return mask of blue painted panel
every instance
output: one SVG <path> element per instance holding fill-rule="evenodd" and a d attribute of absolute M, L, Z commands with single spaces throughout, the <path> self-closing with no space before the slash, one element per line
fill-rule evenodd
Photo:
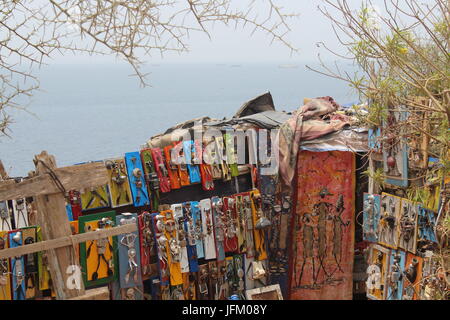
<path fill-rule="evenodd" d="M 381 199 L 380 195 L 364 193 L 363 202 L 364 200 L 363 211 L 363 239 L 366 241 L 374 242 L 374 243 L 378 241 L 378 227 L 380 219 L 381 205 Z"/>
<path fill-rule="evenodd" d="M 13 300 L 26 300 L 25 294 L 26 290 L 25 285 L 25 271 L 24 256 L 17 257 L 11 258 L 12 285 L 13 296 Z M 23 241 L 22 240 L 22 233 L 19 231 L 15 232 L 11 232 L 9 235 L 9 247 L 14 248 L 22 246 Z M 22 280 L 20 281 L 18 276 L 20 273 L 22 276 Z M 14 235 L 15 237 L 17 233 L 18 239 L 14 240 Z"/>
<path fill-rule="evenodd" d="M 69 221 L 73 221 L 73 217 L 72 208 L 70 204 L 66 205 L 66 211 Z"/>
<path fill-rule="evenodd" d="M 417 237 L 418 242 L 423 241 L 428 241 L 436 243 L 437 242 L 435 232 L 434 234 L 434 229 L 436 222 L 436 217 L 433 211 L 423 207 L 422 205 L 419 205 L 418 226 L 418 239 Z"/>
<path fill-rule="evenodd" d="M 403 286 L 403 281 L 404 277 L 403 273 L 405 268 L 405 264 L 406 256 L 405 252 L 400 250 L 391 250 L 390 254 L 389 263 L 388 282 L 387 280 L 388 285 L 387 300 L 402 300 Z M 398 264 L 398 269 L 396 269 L 396 265 L 394 265 L 394 259 L 397 254 L 401 255 Z"/>
<path fill-rule="evenodd" d="M 192 140 L 190 141 L 184 141 L 183 143 L 183 147 L 188 170 L 191 184 L 192 183 L 199 183 L 201 182 L 201 178 L 199 169 L 199 165 L 193 165 L 192 152 L 195 152 L 195 147 L 193 142 Z"/>
<path fill-rule="evenodd" d="M 150 204 L 147 187 L 144 176 L 144 173 L 139 152 L 130 152 L 125 154 L 125 158 L 128 176 L 133 199 L 134 206 L 138 207 Z"/>
<path fill-rule="evenodd" d="M 203 233 L 201 214 L 199 203 L 198 201 L 192 201 L 190 202 L 191 206 L 192 214 L 194 224 L 195 232 L 195 233 L 199 235 L 200 237 L 197 237 L 196 242 L 196 249 L 198 258 L 204 258 L 204 251 L 203 240 L 202 242 L 201 236 Z"/>
<path fill-rule="evenodd" d="M 192 214 L 192 209 L 191 202 L 183 203 L 184 227 L 184 229 L 187 234 L 187 245 L 186 245 L 188 257 L 189 267 L 189 272 L 198 272 L 198 256 L 196 247 L 197 243 L 195 239 L 195 232 L 194 228 L 195 226 Z"/>
<path fill-rule="evenodd" d="M 119 274 L 120 288 L 128 288 L 142 286 L 141 268 L 140 259 L 140 252 L 139 237 L 138 230 L 129 234 L 124 234 L 118 235 L 118 248 L 119 270 Z M 116 215 L 116 226 L 127 224 L 138 224 L 137 214 L 134 213 L 130 215 Z M 129 250 L 135 249 L 134 259 L 129 259 Z"/>
<path fill-rule="evenodd" d="M 375 150 L 381 150 L 381 144 L 379 139 L 381 135 L 381 127 L 378 127 L 374 129 L 370 128 L 368 132 L 368 145 L 370 149 Z"/>

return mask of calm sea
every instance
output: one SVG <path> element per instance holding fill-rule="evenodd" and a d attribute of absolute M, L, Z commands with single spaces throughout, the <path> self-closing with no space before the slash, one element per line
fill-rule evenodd
<path fill-rule="evenodd" d="M 59 65 L 47 66 L 40 71 L 41 91 L 36 93 L 27 109 L 35 115 L 23 112 L 14 112 L 15 123 L 11 127 L 10 138 L 0 138 L 0 156 L 10 176 L 23 176 L 34 167 L 32 160 L 34 155 L 46 150 L 55 156 L 59 167 L 80 162 L 120 156 L 126 152 L 135 151 L 151 137 L 180 122 L 202 116 L 208 116 L 218 118 L 231 117 L 244 102 L 267 91 L 272 93 L 276 109 L 290 111 L 299 107 L 304 97 L 331 95 L 340 103 L 355 101 L 356 97 L 346 84 L 310 71 L 301 64 L 296 68 L 280 68 L 278 64 L 268 64 L 174 65 L 151 65 L 149 79 L 151 87 L 141 88 L 136 78 L 130 76 L 130 68 L 120 65 Z"/>

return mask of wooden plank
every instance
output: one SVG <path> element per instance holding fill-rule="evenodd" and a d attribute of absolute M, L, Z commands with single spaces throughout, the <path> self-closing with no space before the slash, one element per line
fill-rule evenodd
<path fill-rule="evenodd" d="M 73 166 L 58 168 L 52 168 L 52 169 L 66 190 L 80 190 L 107 184 L 108 180 L 106 168 L 102 162 L 95 162 L 91 163 L 83 164 Z M 47 173 L 47 170 L 44 166 L 41 174 L 25 180 L 19 183 L 15 183 L 11 180 L 0 183 L 0 201 L 35 196 L 59 193 L 61 192 L 52 179 Z"/>
<path fill-rule="evenodd" d="M 84 242 L 122 234 L 135 232 L 138 229 L 135 223 L 106 229 L 93 232 L 78 234 L 60 238 L 43 241 L 15 248 L 9 248 L 0 250 L 0 259 L 8 258 L 43 251 L 69 246 L 73 244 L 78 244 Z"/>
<path fill-rule="evenodd" d="M 66 212 L 66 208 L 64 195 L 61 192 L 47 195 L 39 195 L 35 197 L 37 209 L 37 222 L 41 227 L 43 240 L 48 240 L 71 236 L 72 232 Z M 49 250 L 48 249 L 47 254 L 50 272 L 57 299 L 62 300 L 85 294 L 84 288 L 84 284 L 81 280 L 79 289 L 73 288 L 71 289 L 66 285 L 70 276 L 66 271 L 74 265 L 80 264 L 76 259 L 76 250 L 71 246 L 67 246 Z M 44 151 L 40 154 L 35 156 L 36 175 L 45 175 L 48 171 L 47 167 L 56 172 L 56 162 L 54 157 Z"/>
<path fill-rule="evenodd" d="M 101 288 L 89 289 L 91 290 L 86 290 L 86 293 L 82 296 L 75 297 L 67 300 L 110 300 L 110 292 L 108 287 L 99 287 Z"/>
<path fill-rule="evenodd" d="M 0 161 L 0 181 L 8 179 L 8 175 L 1 160 Z"/>

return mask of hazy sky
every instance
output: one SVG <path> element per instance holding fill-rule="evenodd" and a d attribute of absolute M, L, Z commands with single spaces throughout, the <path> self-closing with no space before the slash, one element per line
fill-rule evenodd
<path fill-rule="evenodd" d="M 319 0 L 275 0 L 274 2 L 284 7 L 286 12 L 298 12 L 300 16 L 289 20 L 292 32 L 287 36 L 293 46 L 300 50 L 291 56 L 289 49 L 277 42 L 271 44 L 269 36 L 259 31 L 250 36 L 252 28 L 241 29 L 243 27 L 237 29 L 218 24 L 211 30 L 212 39 L 201 33 L 192 33 L 189 43 L 190 52 L 181 54 L 175 53 L 168 53 L 162 58 L 157 54 L 146 59 L 150 63 L 199 63 L 203 62 L 222 63 L 245 62 L 293 62 L 317 60 L 317 53 L 327 54 L 324 50 L 317 48 L 316 43 L 320 41 L 325 42 L 328 46 L 336 48 L 338 44 L 331 28 L 330 22 L 316 7 L 323 2 Z M 64 57 L 55 57 L 55 63 L 84 63 L 88 58 L 91 63 L 95 61 L 101 62 L 114 60 L 113 58 L 95 57 L 97 58 L 75 57 L 69 54 Z M 359 6 L 362 1 L 352 0 L 352 4 Z"/>

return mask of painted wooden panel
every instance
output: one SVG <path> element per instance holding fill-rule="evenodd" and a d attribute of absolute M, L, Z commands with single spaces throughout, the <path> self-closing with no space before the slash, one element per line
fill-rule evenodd
<path fill-rule="evenodd" d="M 188 141 L 183 141 L 184 155 L 185 157 L 191 183 L 200 183 L 201 179 L 199 167 L 197 163 L 198 161 L 198 157 L 195 146 L 192 140 Z"/>
<path fill-rule="evenodd" d="M 415 203 L 406 199 L 402 199 L 401 206 L 399 224 L 398 222 L 399 247 L 405 250 L 415 254 L 417 246 L 417 225 L 419 206 Z"/>
<path fill-rule="evenodd" d="M 169 177 L 168 170 L 166 167 L 163 155 L 161 149 L 157 148 L 156 148 L 151 149 L 151 150 L 153 161 L 155 168 L 159 181 L 159 189 L 160 191 L 165 193 L 170 191 L 171 190 L 170 181 Z"/>
<path fill-rule="evenodd" d="M 110 199 L 111 206 L 112 208 L 128 205 L 133 203 L 130 186 L 129 179 L 124 158 L 120 158 L 118 159 L 113 159 L 105 160 L 105 165 L 107 169 L 108 177 L 108 183 Z"/>
<path fill-rule="evenodd" d="M 144 212 L 138 216 L 140 245 L 140 254 L 142 273 L 143 277 L 153 277 L 158 275 L 158 258 L 155 234 L 152 221 L 152 215 L 148 212 Z"/>
<path fill-rule="evenodd" d="M 411 253 L 407 253 L 405 264 L 405 269 L 403 285 L 403 293 L 402 300 L 418 300 L 420 297 L 420 289 L 422 278 L 423 258 L 415 255 Z"/>
<path fill-rule="evenodd" d="M 178 173 L 178 166 L 172 163 L 171 152 L 174 147 L 170 145 L 163 148 L 164 156 L 164 158 L 170 181 L 171 189 L 179 189 L 181 186 L 181 182 Z"/>
<path fill-rule="evenodd" d="M 12 287 L 12 292 L 13 300 L 26 300 L 26 285 L 24 275 L 25 269 L 24 256 L 11 258 Z M 23 242 L 22 233 L 21 231 L 11 231 L 9 234 L 9 247 L 12 248 L 22 246 Z"/>
<path fill-rule="evenodd" d="M 215 259 L 216 257 L 216 250 L 214 230 L 214 225 L 213 221 L 214 217 L 212 212 L 211 199 L 204 199 L 200 201 L 200 206 L 202 221 L 202 225 L 204 236 L 203 240 L 204 246 L 204 252 L 206 260 Z"/>
<path fill-rule="evenodd" d="M 378 231 L 380 219 L 381 205 L 381 199 L 380 195 L 364 193 L 363 199 L 364 203 L 363 208 L 363 240 L 376 243 L 378 240 Z"/>
<path fill-rule="evenodd" d="M 387 194 L 388 193 L 382 193 L 381 198 L 381 214 L 380 218 L 379 231 L 378 242 L 383 245 L 395 249 L 398 247 L 399 233 L 399 229 L 398 227 L 400 218 L 401 210 L 401 203 L 402 199 L 399 197 Z"/>
<path fill-rule="evenodd" d="M 7 201 L 0 201 L 0 220 L 1 222 L 0 227 L 0 231 L 10 231 L 12 230 L 12 226 L 10 212 L 9 208 L 8 203 Z"/>
<path fill-rule="evenodd" d="M 390 258 L 390 250 L 382 246 L 378 245 L 372 245 L 370 249 L 368 263 L 367 273 L 366 290 L 366 294 L 369 299 L 376 300 L 383 300 L 386 298 L 387 290 L 387 279 L 389 270 Z"/>
<path fill-rule="evenodd" d="M 205 257 L 204 250 L 203 240 L 204 234 L 202 225 L 202 221 L 200 203 L 197 201 L 191 201 L 190 203 L 192 218 L 192 222 L 194 230 L 193 235 L 195 240 L 197 257 L 200 259 Z"/>
<path fill-rule="evenodd" d="M 184 219 L 183 208 L 182 204 L 175 204 L 171 206 L 171 210 L 173 214 L 173 218 L 175 222 L 176 236 L 176 241 L 180 248 L 180 261 L 181 273 L 185 273 L 189 272 L 189 259 L 188 255 L 186 231 L 185 232 Z"/>
<path fill-rule="evenodd" d="M 353 277 L 355 190 L 355 157 L 353 153 L 336 151 L 320 152 L 301 151 L 298 156 L 297 169 L 297 187 L 295 191 L 294 203 L 296 203 L 296 211 L 292 218 L 293 243 L 291 261 L 290 299 L 315 300 L 329 299 L 334 300 L 352 300 Z"/>
<path fill-rule="evenodd" d="M 130 152 L 125 154 L 125 158 L 127 170 L 127 174 L 128 174 L 133 202 L 134 206 L 137 207 L 148 205 L 150 205 L 150 200 L 144 176 L 144 173 L 139 152 Z"/>
<path fill-rule="evenodd" d="M 10 259 L 0 259 L 0 300 L 12 300 L 11 291 L 11 270 Z M 0 250 L 9 248 L 8 231 L 0 231 Z"/>
<path fill-rule="evenodd" d="M 387 280 L 387 295 L 386 300 L 402 300 L 403 294 L 403 273 L 405 269 L 405 265 L 406 253 L 400 250 L 391 250 L 390 255 L 389 266 L 389 270 Z"/>

